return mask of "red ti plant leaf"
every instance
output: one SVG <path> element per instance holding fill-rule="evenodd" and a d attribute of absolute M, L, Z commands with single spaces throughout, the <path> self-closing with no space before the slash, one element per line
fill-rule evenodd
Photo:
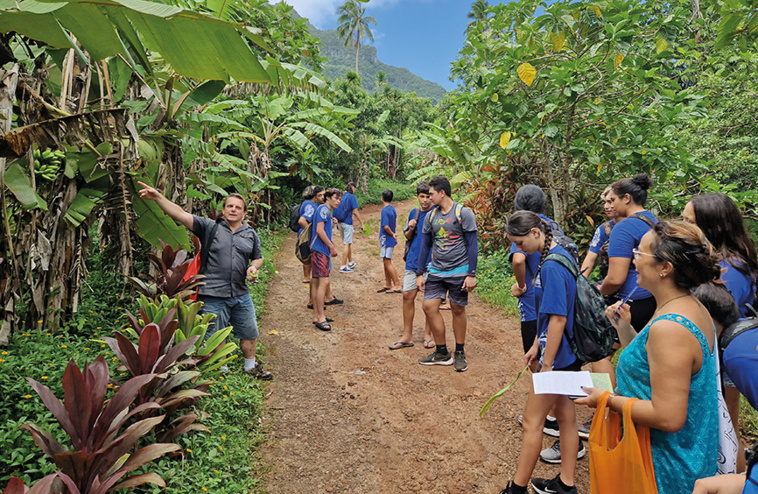
<path fill-rule="evenodd" d="M 27 488 L 22 479 L 15 477 L 11 477 L 9 483 L 3 491 L 3 494 L 49 494 L 52 488 L 54 482 L 58 475 L 56 472 L 41 479 L 30 488 Z"/>
<path fill-rule="evenodd" d="M 162 488 L 166 487 L 165 481 L 157 473 L 152 472 L 149 473 L 133 476 L 115 486 L 112 490 L 116 490 L 130 488 L 144 484 L 149 483 L 156 485 Z"/>
<path fill-rule="evenodd" d="M 98 419 L 93 435 L 99 440 L 93 443 L 93 449 L 100 449 L 107 438 L 112 438 L 116 431 L 121 427 L 128 417 L 128 408 L 134 401 L 140 390 L 143 386 L 154 378 L 154 374 L 147 374 L 131 378 L 121 386 L 113 397 L 109 400 Z"/>
<path fill-rule="evenodd" d="M 49 433 L 40 429 L 35 425 L 30 423 L 28 424 L 23 424 L 20 428 L 28 430 L 32 436 L 35 443 L 42 449 L 45 454 L 51 457 L 57 454 L 61 454 L 69 451 L 62 445 Z"/>
<path fill-rule="evenodd" d="M 92 408 L 91 395 L 80 370 L 72 359 L 67 366 L 62 381 L 64 392 L 64 401 L 66 410 L 73 425 L 76 431 L 76 435 L 71 436 L 73 446 L 76 451 L 87 447 L 86 440 L 90 435 L 90 416 L 92 412 Z"/>
<path fill-rule="evenodd" d="M 160 350 L 161 336 L 159 326 L 153 323 L 146 325 L 139 339 L 138 351 L 141 365 L 141 373 L 149 373 L 154 371 L 155 364 L 160 354 Z"/>
<path fill-rule="evenodd" d="M 158 373 L 163 372 L 174 366 L 178 358 L 185 354 L 185 352 L 191 348 L 200 337 L 198 334 L 181 342 L 170 349 L 164 356 L 159 359 L 154 368 L 154 372 Z M 172 342 L 173 340 L 173 334 L 172 336 Z"/>
<path fill-rule="evenodd" d="M 128 339 L 120 333 L 116 331 L 112 331 L 116 339 L 107 337 L 103 338 L 103 341 L 105 341 L 121 362 L 133 376 L 140 375 L 143 373 L 139 356 L 135 345 Z"/>
<path fill-rule="evenodd" d="M 43 385 L 35 380 L 27 377 L 26 379 L 41 398 L 46 407 L 52 412 L 56 419 L 67 434 L 71 437 L 77 435 L 77 431 L 69 418 L 69 416 L 62 402 L 52 393 L 48 387 Z"/>

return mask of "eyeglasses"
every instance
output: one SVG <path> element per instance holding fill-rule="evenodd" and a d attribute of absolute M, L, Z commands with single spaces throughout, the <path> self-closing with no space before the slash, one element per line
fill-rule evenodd
<path fill-rule="evenodd" d="M 657 257 L 653 254 L 651 254 L 643 252 L 636 248 L 635 248 L 633 249 L 632 250 L 633 256 L 636 261 L 637 258 L 638 260 L 640 255 L 648 256 L 653 257 Z"/>

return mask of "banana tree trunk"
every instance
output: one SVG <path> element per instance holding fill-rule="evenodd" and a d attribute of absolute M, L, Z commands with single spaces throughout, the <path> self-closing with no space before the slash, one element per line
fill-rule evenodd
<path fill-rule="evenodd" d="M 5 197 L 4 177 L 6 162 L 6 158 L 0 158 L 0 214 L 3 220 L 3 234 L 0 240 L 0 346 L 7 346 L 9 336 L 14 326 L 16 297 L 19 288 L 12 286 L 18 284 L 18 274 L 15 268 L 15 253 Z M 18 80 L 18 65 L 15 65 L 8 70 L 0 70 L 0 122 L 0 132 L 5 133 L 10 131 L 13 113 L 13 102 Z M 7 251 L 9 258 L 4 258 Z"/>

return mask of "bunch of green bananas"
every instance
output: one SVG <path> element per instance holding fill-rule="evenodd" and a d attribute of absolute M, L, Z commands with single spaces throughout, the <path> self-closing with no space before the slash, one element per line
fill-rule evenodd
<path fill-rule="evenodd" d="M 34 162 L 34 170 L 36 175 L 50 181 L 54 181 L 59 170 L 62 164 L 65 160 L 65 153 L 58 150 L 53 151 L 49 150 L 42 152 L 38 149 L 33 150 Z"/>

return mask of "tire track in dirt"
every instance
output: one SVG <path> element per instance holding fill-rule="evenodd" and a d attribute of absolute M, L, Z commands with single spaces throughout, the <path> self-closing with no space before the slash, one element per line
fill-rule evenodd
<path fill-rule="evenodd" d="M 267 348 L 266 365 L 277 375 L 271 384 L 263 421 L 268 440 L 260 452 L 265 465 L 264 486 L 269 493 L 446 493 L 499 492 L 515 472 L 522 433 L 517 421 L 527 397 L 528 374 L 479 418 L 479 410 L 490 396 L 513 379 L 522 367 L 519 322 L 471 295 L 468 310 L 467 356 L 470 369 L 457 374 L 451 366 L 420 366 L 416 360 L 430 351 L 422 347 L 424 317 L 421 308 L 421 294 L 417 297 L 413 348 L 391 351 L 386 346 L 402 335 L 402 294 L 376 294 L 384 279 L 378 244 L 378 222 L 380 206 L 368 206 L 360 212 L 373 228 L 370 236 L 356 232 L 353 247 L 355 273 L 331 273 L 332 292 L 346 304 L 328 307 L 327 314 L 335 319 L 329 334 L 313 327 L 311 311 L 306 310 L 309 289 L 302 282 L 302 267 L 294 256 L 294 233 L 289 236 L 274 261 L 278 272 L 270 283 L 266 314 L 262 319 L 261 334 Z M 577 482 L 580 492 L 589 492 L 587 459 L 578 463 Z M 554 477 L 559 471 L 559 466 L 539 463 L 533 476 Z M 404 222 L 415 200 L 394 203 L 399 220 Z M 392 260 L 402 280 L 403 266 L 401 241 Z M 449 345 L 453 342 L 450 311 L 444 311 Z M 335 242 L 341 255 L 341 241 L 335 228 Z M 586 409 L 577 410 L 582 418 L 589 416 Z M 545 437 L 544 448 L 552 444 L 552 439 Z M 341 259 L 334 258 L 337 269 Z"/>

